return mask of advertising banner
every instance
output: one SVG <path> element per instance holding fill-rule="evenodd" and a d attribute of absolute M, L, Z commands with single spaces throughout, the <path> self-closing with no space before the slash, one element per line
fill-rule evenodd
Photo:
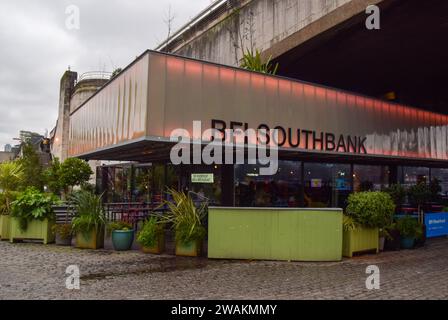
<path fill-rule="evenodd" d="M 448 212 L 442 212 L 438 213 L 425 213 L 426 236 L 429 238 L 434 237 L 436 237 L 448 235 Z"/>

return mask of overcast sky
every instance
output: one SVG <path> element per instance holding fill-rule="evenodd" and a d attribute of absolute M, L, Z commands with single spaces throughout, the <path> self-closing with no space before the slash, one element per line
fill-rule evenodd
<path fill-rule="evenodd" d="M 7 143 L 14 144 L 13 138 L 18 136 L 19 130 L 29 130 L 44 134 L 46 129 L 49 131 L 54 127 L 57 117 L 60 78 L 68 66 L 79 74 L 84 72 L 102 70 L 111 71 L 118 67 L 125 67 L 146 49 L 152 49 L 168 36 L 165 22 L 170 4 L 175 18 L 173 24 L 175 28 L 180 27 L 212 2 L 211 0 L 40 0 L 36 1 L 24 0 L 0 0 L 0 150 L 3 151 L 3 145 Z M 69 5 L 78 6 L 80 14 L 80 30 L 66 28 L 66 21 L 73 22 L 65 11 Z"/>

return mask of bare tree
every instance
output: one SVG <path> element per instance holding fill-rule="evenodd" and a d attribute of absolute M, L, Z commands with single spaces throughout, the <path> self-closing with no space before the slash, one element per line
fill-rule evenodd
<path fill-rule="evenodd" d="M 175 15 L 172 10 L 171 3 L 168 7 L 168 11 L 167 11 L 163 20 L 165 24 L 167 27 L 167 41 L 164 52 L 168 52 L 169 51 L 168 42 L 170 39 L 173 28 L 173 24 L 175 19 Z"/>
<path fill-rule="evenodd" d="M 242 58 L 248 51 L 253 55 L 256 45 L 254 37 L 255 33 L 255 29 L 254 14 L 252 10 L 249 10 L 246 17 L 241 17 L 241 10 L 237 9 L 230 14 L 234 16 L 234 18 L 227 20 L 233 23 L 226 23 L 225 28 L 229 32 L 230 38 L 234 48 L 235 62 L 238 66 L 240 63 Z"/>

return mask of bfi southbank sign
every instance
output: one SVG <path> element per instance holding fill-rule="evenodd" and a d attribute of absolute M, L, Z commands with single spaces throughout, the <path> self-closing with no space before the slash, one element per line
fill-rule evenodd
<path fill-rule="evenodd" d="M 211 127 L 203 131 L 201 121 L 193 121 L 193 132 L 180 128 L 173 130 L 170 135 L 170 141 L 177 143 L 171 148 L 170 155 L 171 163 L 175 165 L 184 164 L 258 164 L 263 166 L 260 170 L 260 175 L 274 175 L 278 169 L 278 153 L 279 147 L 285 146 L 301 148 L 324 151 L 349 152 L 361 154 L 366 154 L 365 138 L 340 135 L 338 137 L 332 133 L 320 132 L 297 129 L 295 138 L 291 127 L 286 130 L 280 126 L 271 129 L 266 124 L 259 125 L 257 129 L 250 128 L 247 123 L 231 121 L 228 126 L 225 121 L 213 119 Z"/>
<path fill-rule="evenodd" d="M 367 137 L 345 135 L 341 134 L 337 135 L 330 132 L 317 132 L 313 130 L 286 128 L 279 126 L 272 128 L 265 124 L 260 124 L 256 129 L 268 133 L 275 129 L 277 138 L 274 142 L 278 147 L 301 148 L 301 149 L 317 151 L 335 152 L 361 154 L 367 154 L 367 150 L 365 145 Z M 227 122 L 222 120 L 213 119 L 211 122 L 211 128 L 219 131 L 225 138 L 226 130 L 233 132 L 238 130 L 245 131 L 249 130 L 249 124 L 236 121 Z M 271 138 L 269 134 L 265 134 L 268 145 Z M 247 144 L 247 140 L 244 142 Z"/>

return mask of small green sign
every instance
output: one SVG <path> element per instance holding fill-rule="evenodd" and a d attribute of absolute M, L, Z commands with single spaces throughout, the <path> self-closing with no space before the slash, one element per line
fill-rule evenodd
<path fill-rule="evenodd" d="M 192 174 L 191 175 L 191 182 L 194 183 L 214 183 L 214 177 L 213 173 L 194 173 Z"/>

